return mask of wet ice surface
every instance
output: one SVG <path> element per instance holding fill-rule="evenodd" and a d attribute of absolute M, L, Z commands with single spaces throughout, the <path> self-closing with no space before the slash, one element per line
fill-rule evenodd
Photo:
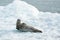
<path fill-rule="evenodd" d="M 2 6 L 0 6 L 0 40 L 60 40 L 60 14 L 56 13 L 44 12 L 40 12 L 34 7 L 22 1 L 14 1 L 14 2 L 4 7 Z M 15 26 L 16 28 L 16 21 L 19 17 L 22 21 L 22 22 L 26 22 L 25 23 L 34 27 L 43 31 L 43 33 L 37 33 L 25 32 L 21 32 L 17 30 L 16 30 Z M 22 4 L 23 4 L 23 5 L 22 6 Z"/>

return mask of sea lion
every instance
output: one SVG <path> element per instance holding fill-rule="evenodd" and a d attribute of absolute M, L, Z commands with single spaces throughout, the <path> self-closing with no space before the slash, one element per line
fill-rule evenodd
<path fill-rule="evenodd" d="M 35 28 L 26 24 L 27 23 L 21 23 L 21 20 L 19 19 L 17 19 L 16 28 L 18 30 L 26 32 L 38 32 L 42 33 L 42 31 Z"/>

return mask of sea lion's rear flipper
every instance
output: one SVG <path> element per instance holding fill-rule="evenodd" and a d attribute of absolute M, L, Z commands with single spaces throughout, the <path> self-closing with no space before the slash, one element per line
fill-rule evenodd
<path fill-rule="evenodd" d="M 41 32 L 43 31 L 39 30 L 35 29 L 37 30 L 33 30 L 33 32 L 38 32 L 43 33 Z"/>

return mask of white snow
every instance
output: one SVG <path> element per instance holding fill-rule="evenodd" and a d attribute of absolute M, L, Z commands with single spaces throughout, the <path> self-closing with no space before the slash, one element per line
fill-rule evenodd
<path fill-rule="evenodd" d="M 8 5 L 6 6 L 0 6 L 0 40 L 60 40 L 60 14 L 58 13 L 44 12 L 40 12 L 38 9 L 31 5 L 25 2 L 20 0 L 21 1 L 18 0 L 16 0 L 14 1 Z M 25 23 L 34 27 L 43 31 L 43 33 L 38 33 L 24 32 L 20 32 L 17 30 L 16 29 L 16 21 L 18 18 L 22 20 L 22 22 L 26 22 Z"/>

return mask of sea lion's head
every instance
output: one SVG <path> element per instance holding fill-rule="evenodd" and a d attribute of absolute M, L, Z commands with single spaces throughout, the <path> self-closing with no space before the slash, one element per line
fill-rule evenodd
<path fill-rule="evenodd" d="M 19 20 L 18 18 L 16 24 L 16 29 L 19 29 L 21 22 L 20 18 Z"/>
<path fill-rule="evenodd" d="M 19 19 L 17 19 L 17 22 L 20 23 L 22 21 Z"/>

